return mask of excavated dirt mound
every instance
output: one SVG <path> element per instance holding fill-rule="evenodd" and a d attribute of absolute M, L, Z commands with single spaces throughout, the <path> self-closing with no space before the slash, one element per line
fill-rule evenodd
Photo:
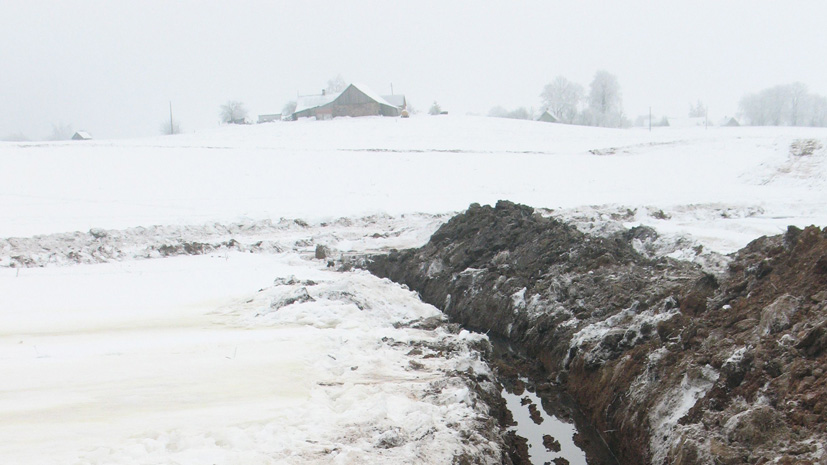
<path fill-rule="evenodd" d="M 651 259 L 638 254 L 632 242 L 651 241 L 657 235 L 649 228 L 635 228 L 607 238 L 587 235 L 562 222 L 535 214 L 532 208 L 501 201 L 494 207 L 475 205 L 443 225 L 423 248 L 371 257 L 367 266 L 373 273 L 407 285 L 462 325 L 506 339 L 519 347 L 529 361 L 537 362 L 548 382 L 556 384 L 571 396 L 622 463 L 762 463 L 778 459 L 783 463 L 827 463 L 825 421 L 827 333 L 827 233 L 813 227 L 802 230 L 791 228 L 784 237 L 760 238 L 734 256 L 728 273 L 718 277 L 703 273 L 696 265 L 665 258 Z"/>

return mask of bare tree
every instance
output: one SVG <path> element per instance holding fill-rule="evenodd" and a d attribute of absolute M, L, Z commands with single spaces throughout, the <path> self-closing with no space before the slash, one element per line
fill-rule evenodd
<path fill-rule="evenodd" d="M 220 112 L 221 122 L 229 124 L 244 124 L 248 113 L 242 102 L 236 101 L 228 101 L 220 107 L 221 111 Z"/>
<path fill-rule="evenodd" d="M 580 105 L 584 98 L 584 90 L 582 86 L 569 80 L 562 76 L 557 76 L 553 81 L 545 86 L 543 91 L 540 95 L 542 100 L 542 106 L 563 122 L 568 123 L 574 122 L 578 114 Z"/>
<path fill-rule="evenodd" d="M 596 71 L 594 79 L 590 85 L 589 101 L 589 108 L 593 125 L 609 127 L 619 127 L 623 124 L 622 107 L 622 97 L 619 82 L 615 76 L 604 70 Z"/>
<path fill-rule="evenodd" d="M 347 86 L 347 82 L 344 79 L 340 73 L 336 77 L 328 81 L 326 91 L 329 94 L 336 94 L 344 91 Z"/>

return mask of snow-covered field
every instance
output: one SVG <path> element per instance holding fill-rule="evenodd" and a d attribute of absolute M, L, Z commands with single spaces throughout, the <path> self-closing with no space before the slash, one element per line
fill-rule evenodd
<path fill-rule="evenodd" d="M 645 223 L 664 234 L 663 250 L 683 259 L 708 260 L 707 252 L 730 253 L 760 235 L 781 233 L 788 225 L 827 224 L 827 130 L 804 128 L 671 128 L 612 130 L 476 117 L 422 116 L 408 119 L 370 118 L 225 127 L 206 133 L 138 140 L 49 143 L 0 143 L 4 181 L 0 186 L 0 435 L 0 463 L 31 464 L 447 463 L 454 454 L 494 448 L 483 439 L 462 437 L 484 416 L 459 371 L 487 372 L 469 347 L 478 336 L 414 324 L 440 315 L 405 289 L 361 272 L 336 272 L 314 257 L 316 245 L 328 246 L 332 256 L 421 245 L 441 223 L 470 204 L 506 199 L 545 209 L 596 232 Z M 813 154 L 800 155 L 798 141 L 812 141 Z M 200 247 L 201 255 L 186 255 L 191 247 Z"/>

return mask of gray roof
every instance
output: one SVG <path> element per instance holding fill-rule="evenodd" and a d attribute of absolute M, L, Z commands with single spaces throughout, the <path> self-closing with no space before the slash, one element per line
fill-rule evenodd
<path fill-rule="evenodd" d="M 338 98 L 344 91 L 341 92 L 321 95 L 300 96 L 297 100 L 297 105 L 294 114 L 299 112 L 329 104 Z M 400 106 L 387 101 L 386 98 L 375 93 L 368 87 L 360 84 L 352 83 L 345 88 L 345 91 L 352 86 L 363 93 L 370 98 L 380 104 L 393 107 L 400 107 Z M 404 96 L 390 96 L 393 97 L 400 97 L 404 100 Z"/>
<path fill-rule="evenodd" d="M 294 113 L 297 113 L 305 110 L 322 106 L 331 102 L 342 93 L 332 93 L 332 94 L 301 96 L 297 100 L 297 104 Z"/>
<path fill-rule="evenodd" d="M 84 131 L 78 131 L 73 135 L 72 139 L 77 140 L 90 140 L 93 138 L 92 137 L 88 132 Z"/>
<path fill-rule="evenodd" d="M 383 95 L 382 98 L 389 103 L 397 107 L 402 108 L 406 107 L 406 100 L 404 95 L 397 94 L 395 95 Z"/>

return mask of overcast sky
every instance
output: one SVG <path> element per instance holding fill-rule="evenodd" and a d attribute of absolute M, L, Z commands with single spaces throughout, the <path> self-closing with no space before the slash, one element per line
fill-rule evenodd
<path fill-rule="evenodd" d="M 633 119 L 652 107 L 656 115 L 686 116 L 690 103 L 701 99 L 715 118 L 734 114 L 742 94 L 800 80 L 814 92 L 827 96 L 827 1 L 509 1 L 497 2 L 407 1 L 147 1 L 3 0 L 0 22 L 0 138 L 20 132 L 33 139 L 49 136 L 55 123 L 90 132 L 98 139 L 157 135 L 170 103 L 185 132 L 217 126 L 220 104 L 232 99 L 242 101 L 252 115 L 277 112 L 298 93 L 317 93 L 336 75 L 368 85 L 378 93 L 404 93 L 415 107 L 425 111 L 435 100 L 452 113 L 487 113 L 491 107 L 539 107 L 542 87 L 560 74 L 587 87 L 597 70 L 604 69 L 617 76 L 622 89 L 625 114 Z"/>

